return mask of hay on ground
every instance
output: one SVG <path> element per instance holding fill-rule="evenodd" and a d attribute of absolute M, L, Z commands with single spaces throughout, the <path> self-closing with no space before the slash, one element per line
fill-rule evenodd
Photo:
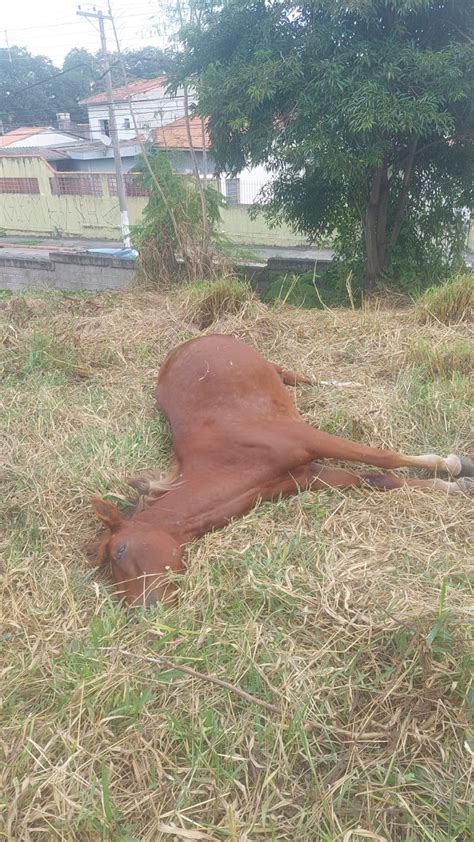
<path fill-rule="evenodd" d="M 160 362 L 173 345 L 204 332 L 231 332 L 259 348 L 271 360 L 323 380 L 359 381 L 363 389 L 301 387 L 292 394 L 305 419 L 334 433 L 413 452 L 473 452 L 469 371 L 439 350 L 469 339 L 467 325 L 418 324 L 415 310 L 299 311 L 283 306 L 269 309 L 249 295 L 220 290 L 218 298 L 186 289 L 177 294 L 137 292 L 103 296 L 29 295 L 7 299 L 2 310 L 6 447 L 2 501 L 7 536 L 2 595 L 2 750 L 3 836 L 8 840 L 60 839 L 75 842 L 177 839 L 357 842 L 370 838 L 388 842 L 468 840 L 472 749 L 468 741 L 469 622 L 473 508 L 471 500 L 404 490 L 389 494 L 330 491 L 267 504 L 189 547 L 179 606 L 142 613 L 120 610 L 106 585 L 87 564 L 84 549 L 98 531 L 89 503 L 91 494 L 104 494 L 124 505 L 130 492 L 123 480 L 126 474 L 169 467 L 170 441 L 166 423 L 153 412 L 153 384 Z M 191 676 L 132 657 L 155 654 L 227 681 L 279 708 L 278 715 Z M 423 352 L 412 349 L 423 338 Z"/>

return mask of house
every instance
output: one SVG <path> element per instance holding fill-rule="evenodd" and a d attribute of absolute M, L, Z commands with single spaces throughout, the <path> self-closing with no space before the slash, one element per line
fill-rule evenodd
<path fill-rule="evenodd" d="M 52 147 L 24 147 L 20 149 L 11 147 L 0 147 L 0 158 L 22 156 L 26 159 L 39 153 L 42 158 L 50 163 L 57 172 L 115 173 L 114 155 L 112 147 L 99 141 L 84 141 L 73 145 L 59 145 Z M 126 173 L 133 169 L 137 157 L 141 150 L 137 140 L 120 142 L 122 170 Z"/>
<path fill-rule="evenodd" d="M 158 147 L 169 150 L 173 168 L 180 173 L 193 173 L 193 167 L 184 109 L 184 98 L 182 88 L 173 97 L 166 93 L 167 77 L 161 76 L 153 79 L 136 81 L 112 90 L 119 141 L 133 141 L 136 131 L 129 104 L 130 98 L 138 129 Z M 229 205 L 249 205 L 255 202 L 262 188 L 271 176 L 264 167 L 245 168 L 237 177 L 220 176 L 220 188 Z M 107 101 L 107 94 L 103 92 L 83 99 L 80 103 L 87 107 L 90 127 L 90 137 L 92 141 L 106 140 L 110 136 L 109 115 Z M 213 176 L 215 172 L 215 167 L 211 154 L 206 154 L 210 144 L 209 137 L 199 116 L 191 116 L 190 121 L 192 143 L 199 170 Z M 110 156 L 104 155 L 104 164 Z M 90 165 L 89 171 L 98 171 Z"/>
<path fill-rule="evenodd" d="M 271 178 L 270 173 L 262 166 L 243 169 L 236 177 L 225 175 L 219 175 L 219 183 L 220 191 L 225 198 L 227 205 L 251 205 L 256 201 L 262 188 Z M 156 147 L 169 150 L 171 164 L 177 172 L 190 173 L 194 171 L 186 120 L 184 116 L 154 130 L 153 135 L 153 142 Z M 193 116 L 189 118 L 191 141 L 199 171 L 203 175 L 205 169 L 209 177 L 215 177 L 215 165 L 211 154 L 206 151 L 210 149 L 210 139 L 204 122 L 200 116 Z M 205 150 L 207 154 L 204 159 Z"/>
<path fill-rule="evenodd" d="M 50 126 L 42 127 L 31 127 L 20 127 L 13 129 L 0 137 L 0 149 L 5 148 L 16 148 L 20 147 L 35 148 L 35 149 L 57 145 L 69 145 L 81 142 L 83 138 L 69 132 L 56 129 Z"/>
<path fill-rule="evenodd" d="M 181 88 L 174 97 L 166 94 L 167 80 L 163 75 L 154 79 L 134 81 L 112 90 L 118 136 L 120 140 L 128 140 L 134 137 L 136 133 L 132 116 L 129 105 L 129 97 L 131 102 L 136 121 L 139 129 L 148 135 L 152 130 L 175 120 L 184 114 L 183 92 Z M 81 100 L 80 104 L 87 108 L 91 140 L 97 140 L 104 136 L 110 137 L 109 115 L 106 92 L 93 95 Z"/>
<path fill-rule="evenodd" d="M 183 116 L 153 130 L 153 143 L 155 147 L 168 150 L 170 161 L 175 171 L 188 174 L 195 172 L 190 148 L 186 118 Z M 215 169 L 214 162 L 207 152 L 210 146 L 210 141 L 204 121 L 200 117 L 192 116 L 189 120 L 189 126 L 192 144 L 199 171 L 202 175 L 205 168 L 209 175 L 213 174 Z M 204 155 L 206 151 L 206 158 L 204 167 Z"/>

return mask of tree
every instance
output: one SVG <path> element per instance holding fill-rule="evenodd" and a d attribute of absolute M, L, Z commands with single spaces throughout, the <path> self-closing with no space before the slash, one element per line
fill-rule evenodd
<path fill-rule="evenodd" d="M 46 125 L 55 124 L 57 112 L 70 112 L 73 121 L 82 122 L 87 120 L 87 109 L 79 105 L 80 100 L 92 94 L 105 91 L 105 80 L 100 58 L 100 51 L 95 55 L 83 48 L 74 48 L 66 55 L 61 68 L 56 67 L 49 58 L 32 54 L 23 48 L 14 46 L 9 49 L 0 49 L 0 119 L 3 123 L 4 131 L 20 126 Z M 129 80 L 146 79 L 161 75 L 169 68 L 170 60 L 163 51 L 152 46 L 146 46 L 139 49 L 125 51 L 124 56 Z M 123 81 L 118 54 L 113 53 L 110 57 L 114 85 L 122 87 Z"/>
<path fill-rule="evenodd" d="M 195 78 L 199 93 L 199 112 L 208 118 L 214 157 L 220 170 L 236 173 L 247 165 L 266 164 L 274 174 L 261 203 L 263 211 L 273 221 L 284 219 L 312 239 L 335 232 L 337 254 L 364 265 L 365 285 L 369 290 L 380 276 L 396 272 L 401 257 L 433 263 L 434 256 L 446 264 L 458 257 L 465 242 L 465 208 L 472 204 L 472 79 L 473 47 L 469 32 L 473 0 L 321 0 L 297 2 L 275 0 L 233 0 L 202 19 L 198 28 L 190 26 L 181 32 L 183 49 L 175 78 Z"/>
<path fill-rule="evenodd" d="M 56 112 L 61 109 L 57 107 L 54 95 L 54 76 L 59 72 L 51 60 L 44 56 L 34 56 L 25 49 L 13 46 L 9 49 L 0 49 L 0 118 L 6 132 L 11 127 L 47 124 L 54 120 Z"/>
<path fill-rule="evenodd" d="M 105 85 L 103 74 L 98 56 L 93 54 L 84 48 L 73 48 L 64 58 L 62 69 L 63 75 L 57 77 L 54 82 L 57 97 L 63 104 L 61 111 L 69 112 L 73 121 L 78 122 L 87 122 L 87 109 L 79 105 L 80 100 L 102 89 L 101 85 Z"/>

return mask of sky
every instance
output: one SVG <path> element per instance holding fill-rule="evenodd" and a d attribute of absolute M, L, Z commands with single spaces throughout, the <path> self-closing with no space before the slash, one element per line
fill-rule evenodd
<path fill-rule="evenodd" d="M 51 58 L 57 66 L 61 65 L 66 54 L 74 47 L 84 47 L 95 53 L 100 47 L 97 23 L 77 16 L 78 4 L 85 11 L 97 9 L 107 12 L 107 0 L 102 3 L 82 3 L 78 0 L 16 0 L 16 2 L 3 3 L 0 34 L 0 47 L 13 46 L 25 47 L 32 53 L 45 55 Z M 141 47 L 147 45 L 164 46 L 165 38 L 154 31 L 161 0 L 136 0 L 136 4 L 122 0 L 112 0 L 112 10 L 115 18 L 122 49 Z M 106 23 L 106 32 L 108 44 L 111 51 L 114 47 L 114 37 L 110 25 Z"/>

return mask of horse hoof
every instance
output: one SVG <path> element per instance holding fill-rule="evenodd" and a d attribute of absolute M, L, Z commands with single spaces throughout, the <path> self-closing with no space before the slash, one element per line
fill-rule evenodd
<path fill-rule="evenodd" d="M 458 487 L 463 493 L 470 494 L 474 493 L 474 477 L 463 476 L 455 481 Z"/>
<path fill-rule="evenodd" d="M 452 477 L 474 477 L 474 462 L 468 457 L 462 456 L 458 456 L 454 454 L 450 454 L 446 459 L 446 464 L 448 472 L 450 473 Z"/>
<path fill-rule="evenodd" d="M 461 464 L 461 470 L 460 477 L 467 477 L 469 478 L 474 477 L 474 461 L 467 457 L 462 456 L 459 457 Z"/>

